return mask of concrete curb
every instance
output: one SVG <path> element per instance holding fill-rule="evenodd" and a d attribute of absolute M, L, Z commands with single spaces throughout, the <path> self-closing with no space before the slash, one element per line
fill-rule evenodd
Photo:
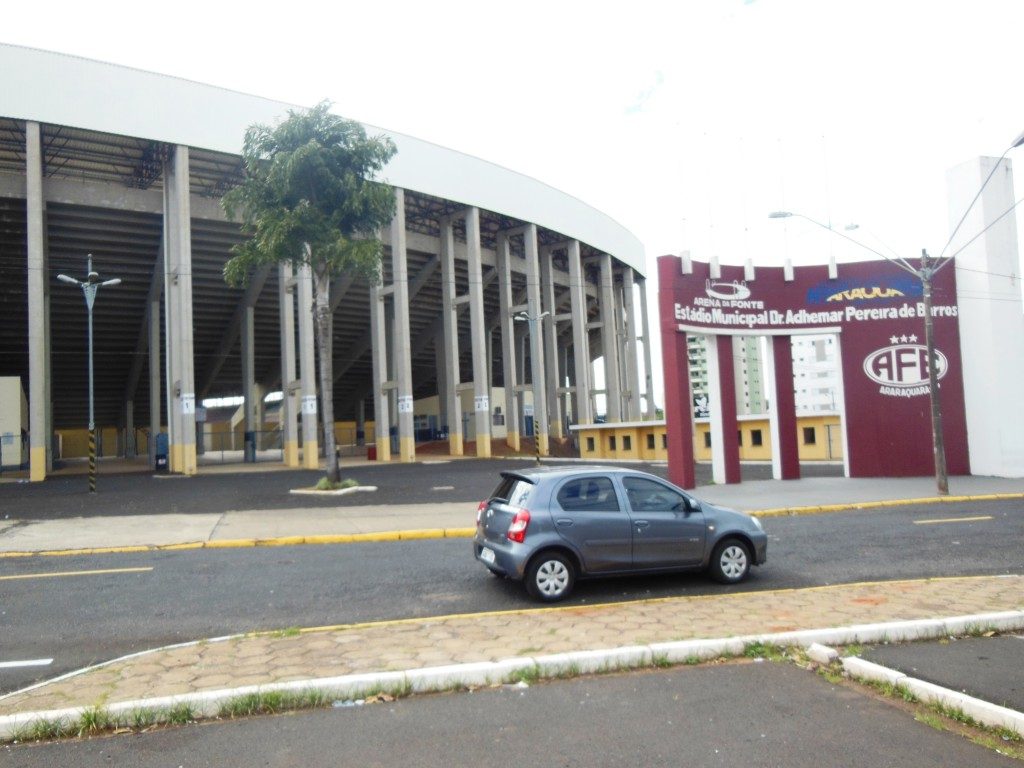
<path fill-rule="evenodd" d="M 169 708 L 188 704 L 197 719 L 218 717 L 222 706 L 239 697 L 253 694 L 319 692 L 329 699 L 354 699 L 371 690 L 406 689 L 419 693 L 446 691 L 463 687 L 479 687 L 509 682 L 519 675 L 550 678 L 710 659 L 726 655 L 740 655 L 753 643 L 778 646 L 838 645 L 933 638 L 964 633 L 968 629 L 984 626 L 1006 631 L 1024 629 L 1024 610 L 936 619 L 894 622 L 715 639 L 701 639 L 505 659 L 494 662 L 477 662 L 391 672 L 367 673 L 209 691 L 113 703 L 102 707 L 114 724 L 131 725 L 131 717 L 140 711 L 151 711 L 158 722 L 166 722 Z M 93 707 L 73 707 L 62 709 L 0 716 L 0 742 L 13 740 L 21 730 L 41 721 L 63 721 L 71 725 Z M 980 722 L 986 708 L 1003 710 L 981 701 L 977 707 L 965 711 Z M 1022 719 L 1010 727 L 1024 734 L 1024 715 L 1007 710 Z"/>
<path fill-rule="evenodd" d="M 854 510 L 868 510 L 899 506 L 947 503 L 958 503 L 984 501 L 1024 499 L 1024 493 L 997 493 L 993 494 L 925 497 L 908 499 L 884 500 L 869 502 L 855 502 L 825 505 L 773 508 L 748 512 L 759 517 L 800 516 Z"/>
<path fill-rule="evenodd" d="M 288 493 L 298 495 L 329 496 L 339 496 L 362 492 L 377 492 L 378 486 L 352 486 L 350 487 L 333 490 L 322 490 L 311 488 L 291 489 Z"/>
<path fill-rule="evenodd" d="M 1020 736 L 1024 736 L 1024 714 L 965 694 L 912 677 L 893 669 L 856 657 L 847 657 L 842 659 L 843 668 L 850 676 L 863 681 L 881 682 L 910 693 L 925 704 L 932 704 L 958 710 L 975 721 L 989 727 L 1006 729 L 1014 732 Z"/>
<path fill-rule="evenodd" d="M 312 544 L 330 544 L 401 541 L 408 540 L 450 538 L 469 538 L 475 534 L 475 528 L 441 528 L 437 529 L 415 529 L 395 531 L 266 538 L 229 539 L 189 542 L 161 545 L 137 545 L 114 547 L 57 550 L 0 552 L 0 559 L 39 556 L 47 557 L 185 550 L 288 546 Z"/>

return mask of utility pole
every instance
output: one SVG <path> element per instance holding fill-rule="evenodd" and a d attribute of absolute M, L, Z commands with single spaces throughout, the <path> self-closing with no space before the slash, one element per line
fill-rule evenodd
<path fill-rule="evenodd" d="M 99 287 L 106 286 L 114 286 L 122 283 L 119 278 L 101 281 L 92 266 L 92 254 L 87 255 L 87 277 L 83 282 L 63 274 L 58 274 L 57 279 L 61 281 L 81 288 L 86 302 L 88 319 L 87 323 L 88 355 L 89 460 L 88 486 L 91 494 L 96 493 L 96 441 L 94 407 L 93 329 L 93 306 Z"/>
<path fill-rule="evenodd" d="M 948 495 L 948 480 L 944 444 L 940 398 L 934 341 L 934 320 L 932 312 L 932 278 L 937 270 L 926 250 L 922 249 L 920 267 L 917 274 L 922 283 L 925 330 L 925 340 L 928 374 L 935 473 L 938 493 L 943 496 Z"/>

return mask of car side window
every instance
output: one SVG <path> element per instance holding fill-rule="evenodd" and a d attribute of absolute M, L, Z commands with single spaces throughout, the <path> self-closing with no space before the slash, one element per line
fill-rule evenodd
<path fill-rule="evenodd" d="M 558 491 L 556 499 L 560 507 L 565 511 L 620 511 L 619 503 L 611 480 L 606 477 L 588 477 L 568 481 Z"/>
<path fill-rule="evenodd" d="M 665 511 L 682 512 L 688 509 L 687 497 L 655 481 L 638 477 L 624 477 L 623 483 L 631 509 L 638 512 Z"/>

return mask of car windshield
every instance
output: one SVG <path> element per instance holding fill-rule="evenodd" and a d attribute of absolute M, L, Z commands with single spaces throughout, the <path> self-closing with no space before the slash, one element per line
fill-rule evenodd
<path fill-rule="evenodd" d="M 531 483 L 521 478 L 513 476 L 503 476 L 501 480 L 491 495 L 491 500 L 499 500 L 513 506 L 526 506 L 526 502 L 533 487 Z"/>

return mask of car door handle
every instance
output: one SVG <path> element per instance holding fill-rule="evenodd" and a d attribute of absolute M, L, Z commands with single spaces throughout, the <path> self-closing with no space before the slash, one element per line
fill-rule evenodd
<path fill-rule="evenodd" d="M 561 518 L 556 520 L 556 526 L 568 527 L 572 526 L 574 521 L 568 518 Z"/>
<path fill-rule="evenodd" d="M 650 526 L 649 521 L 645 520 L 635 520 L 634 523 L 638 529 L 643 529 Z"/>

